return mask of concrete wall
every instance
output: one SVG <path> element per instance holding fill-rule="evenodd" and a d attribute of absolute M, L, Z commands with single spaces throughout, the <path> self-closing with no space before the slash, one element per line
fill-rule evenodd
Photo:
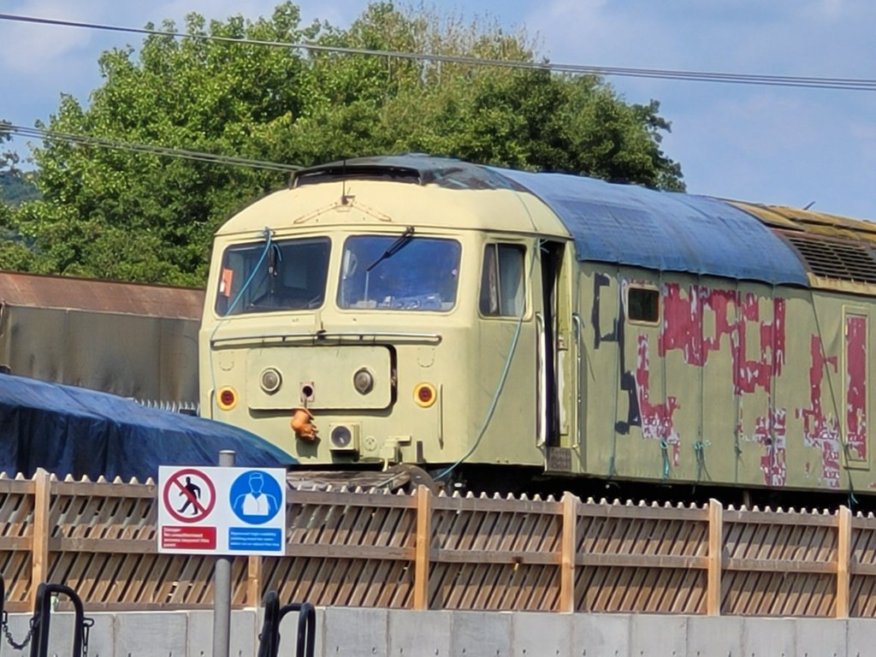
<path fill-rule="evenodd" d="M 869 657 L 876 654 L 876 620 L 862 619 L 847 620 L 668 616 L 458 612 L 333 608 L 317 610 L 316 657 L 707 657 Z M 138 612 L 121 614 L 89 613 L 94 620 L 88 651 L 89 657 L 211 657 L 212 612 Z M 261 620 L 254 610 L 233 612 L 231 657 L 254 657 Z M 71 615 L 57 613 L 52 620 L 50 655 L 71 655 Z M 290 615 L 284 623 L 284 641 L 279 655 L 293 657 L 297 619 Z M 13 613 L 8 626 L 16 641 L 26 635 L 29 617 Z M 28 651 L 14 651 L 3 638 L 2 655 L 29 655 Z"/>

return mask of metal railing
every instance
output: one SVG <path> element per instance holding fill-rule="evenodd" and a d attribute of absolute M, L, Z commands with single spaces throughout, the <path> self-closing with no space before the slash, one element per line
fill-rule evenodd
<path fill-rule="evenodd" d="M 264 618 L 262 630 L 259 636 L 259 645 L 257 657 L 278 657 L 280 642 L 280 626 L 284 617 L 291 613 L 298 613 L 296 645 L 295 657 L 313 657 L 315 642 L 315 611 L 313 605 L 307 602 L 301 603 L 291 603 L 281 607 L 279 603 L 279 598 L 276 591 L 269 591 L 264 598 Z"/>

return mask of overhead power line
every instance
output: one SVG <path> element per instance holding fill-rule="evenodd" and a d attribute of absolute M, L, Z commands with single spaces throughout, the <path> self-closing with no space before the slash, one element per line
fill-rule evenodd
<path fill-rule="evenodd" d="M 34 138 L 44 141 L 54 141 L 148 154 L 185 159 L 216 164 L 285 172 L 294 172 L 302 167 L 297 166 L 223 155 L 200 151 L 128 142 L 92 136 L 26 127 L 0 122 L 0 131 L 28 138 Z"/>
<path fill-rule="evenodd" d="M 558 73 L 598 75 L 608 77 L 624 77 L 699 82 L 860 91 L 876 91 L 876 79 L 768 75 L 675 70 L 545 63 L 492 59 L 431 53 L 423 53 L 329 46 L 312 43 L 299 43 L 205 35 L 193 35 L 161 30 L 138 28 L 0 13 L 0 20 L 155 36 L 162 36 L 180 39 L 187 38 L 209 41 L 323 52 L 450 63 L 529 70 L 540 70 Z"/>

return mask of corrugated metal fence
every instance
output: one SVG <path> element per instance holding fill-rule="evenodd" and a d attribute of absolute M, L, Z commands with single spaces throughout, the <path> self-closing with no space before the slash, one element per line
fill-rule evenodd
<path fill-rule="evenodd" d="M 427 609 L 572 611 L 828 617 L 872 616 L 876 610 L 876 518 L 854 515 L 844 508 L 833 514 L 786 511 L 724 509 L 717 502 L 701 507 L 638 506 L 580 501 L 571 495 L 559 500 L 433 496 L 423 487 L 414 495 L 350 492 L 296 491 L 290 495 L 286 556 L 281 558 L 235 558 L 233 568 L 233 603 L 236 607 L 255 606 L 267 589 L 277 589 L 282 600 L 307 600 L 317 605 Z M 89 610 L 199 609 L 211 606 L 213 558 L 156 554 L 156 492 L 154 484 L 58 481 L 42 473 L 31 480 L 0 478 L 0 572 L 6 580 L 9 611 L 27 611 L 38 581 L 62 582 L 78 590 Z"/>

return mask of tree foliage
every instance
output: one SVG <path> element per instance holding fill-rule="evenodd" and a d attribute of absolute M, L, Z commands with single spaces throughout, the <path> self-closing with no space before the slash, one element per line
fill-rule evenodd
<path fill-rule="evenodd" d="M 499 27 L 416 10 L 401 10 L 389 3 L 371 4 L 347 30 L 321 22 L 302 27 L 298 7 L 287 2 L 276 7 L 272 16 L 249 22 L 239 17 L 209 22 L 195 13 L 187 17 L 183 38 L 149 35 L 139 48 L 112 49 L 99 58 L 104 84 L 92 93 L 88 107 L 66 96 L 46 127 L 52 131 L 305 166 L 344 157 L 405 152 L 421 152 L 519 168 L 570 172 L 667 189 L 682 189 L 680 167 L 664 155 L 659 144 L 670 124 L 659 115 L 659 104 L 629 105 L 598 77 L 563 77 L 535 67 L 527 69 L 454 62 L 266 46 L 251 41 L 294 43 L 402 53 L 413 52 L 536 64 L 538 55 L 525 34 L 509 34 Z M 15 263 L 39 271 L 179 284 L 200 284 L 203 280 L 213 231 L 236 210 L 285 181 L 282 173 L 51 140 L 34 152 L 42 198 L 13 211 L 6 225 L 24 237 L 30 255 L 16 260 L 0 250 L 0 268 Z M 175 33 L 175 24 L 165 21 L 160 30 Z M 205 40 L 206 35 L 247 42 Z"/>

